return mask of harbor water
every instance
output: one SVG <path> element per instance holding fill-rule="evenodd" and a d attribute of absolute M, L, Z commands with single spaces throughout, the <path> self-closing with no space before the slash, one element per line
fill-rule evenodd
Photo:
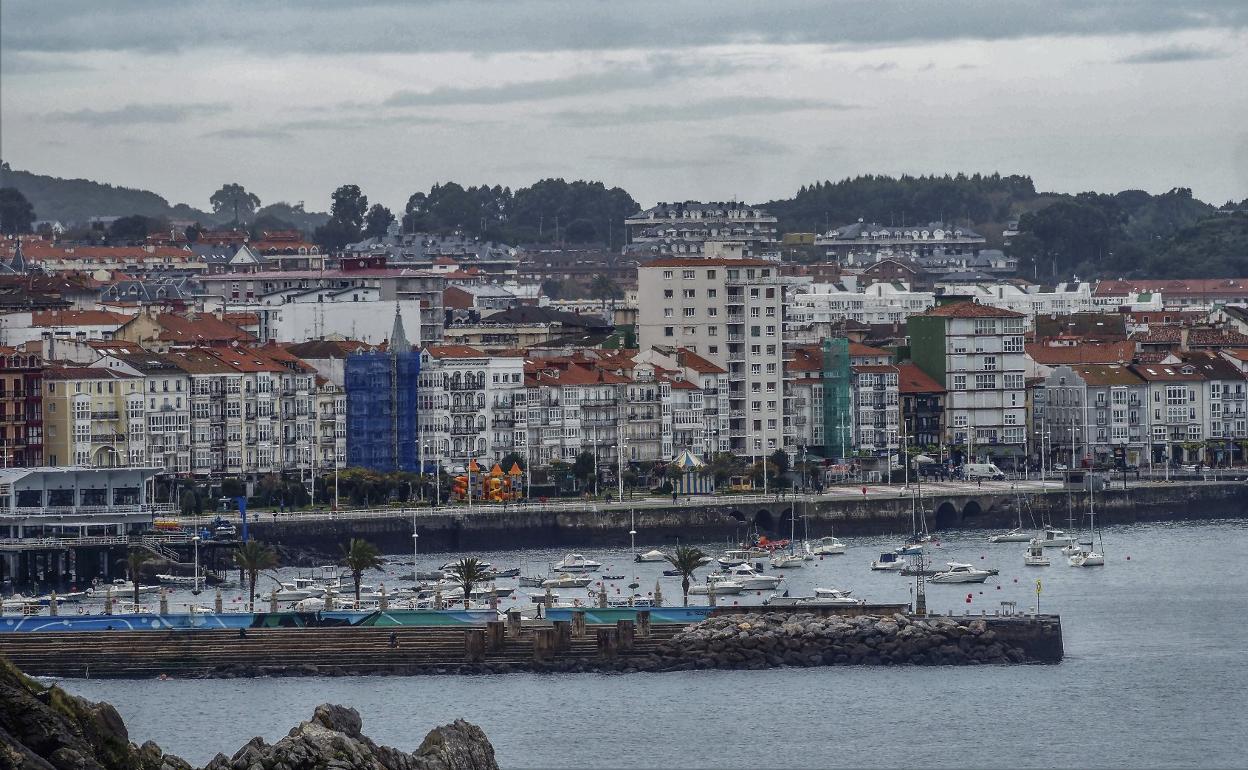
<path fill-rule="evenodd" d="M 432 726 L 463 717 L 484 727 L 504 767 L 967 767 L 1243 767 L 1248 746 L 1242 722 L 1248 703 L 1248 658 L 1240 621 L 1248 615 L 1248 521 L 1196 522 L 1111 527 L 1104 532 L 1106 567 L 1073 569 L 1055 548 L 1050 568 L 1023 567 L 1024 543 L 990 544 L 984 531 L 947 532 L 929 550 L 931 564 L 960 561 L 1001 570 L 984 585 L 932 585 L 927 588 L 929 610 L 991 613 L 1010 600 L 1023 612 L 1036 603 L 1036 579 L 1042 580 L 1041 610 L 1062 614 L 1067 658 L 1061 665 L 945 668 L 844 667 L 622 675 L 530 675 L 187 680 L 67 680 L 60 683 L 72 692 L 116 705 L 136 742 L 149 740 L 200 765 L 219 751 L 233 752 L 255 734 L 274 742 L 326 700 L 359 709 L 366 732 L 375 742 L 412 750 Z M 789 593 L 806 596 L 815 586 L 842 588 L 873 602 L 909 602 L 914 578 L 869 571 L 869 561 L 898 543 L 891 538 L 843 538 L 850 549 L 786 572 Z M 664 565 L 633 565 L 627 553 L 586 550 L 585 554 L 626 579 L 609 583 L 611 592 L 634 580 L 648 594 Z M 544 570 L 563 553 L 527 552 L 476 553 L 501 568 L 525 565 L 527 574 Z M 398 575 L 411 573 L 411 554 L 395 556 L 387 578 L 372 572 L 366 582 L 399 585 Z M 664 602 L 679 601 L 679 580 L 663 578 Z M 422 572 L 458 554 L 431 554 L 418 557 Z M 720 598 L 723 603 L 762 601 L 756 596 Z M 722 544 L 701 544 L 708 553 L 722 554 Z M 563 598 L 588 594 L 562 588 Z"/>

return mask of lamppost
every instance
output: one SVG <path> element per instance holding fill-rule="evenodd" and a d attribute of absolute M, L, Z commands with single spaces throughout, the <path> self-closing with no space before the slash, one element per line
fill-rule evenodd
<path fill-rule="evenodd" d="M 413 581 L 417 582 L 417 564 L 419 549 L 418 551 L 419 534 L 414 531 L 413 534 Z M 413 527 L 415 531 L 415 514 L 413 514 Z"/>
<path fill-rule="evenodd" d="M 197 595 L 201 592 L 199 585 L 199 550 L 200 536 L 197 534 L 190 539 L 193 545 L 194 557 L 193 587 L 192 594 Z"/>

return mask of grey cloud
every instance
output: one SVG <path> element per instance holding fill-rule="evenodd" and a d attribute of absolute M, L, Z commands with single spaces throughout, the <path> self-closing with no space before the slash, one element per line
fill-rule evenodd
<path fill-rule="evenodd" d="M 544 80 L 502 84 L 494 86 L 463 88 L 444 87 L 422 92 L 407 90 L 397 91 L 383 102 L 384 106 L 394 107 L 480 105 L 549 100 L 649 88 L 666 82 L 685 81 L 691 78 L 722 76 L 743 68 L 743 63 L 723 58 L 699 60 L 683 59 L 668 55 L 652 55 L 641 63 L 611 64 L 601 71 Z"/>
<path fill-rule="evenodd" d="M 752 115 L 802 111 L 840 111 L 857 109 L 856 106 L 833 102 L 795 98 L 759 97 L 724 97 L 687 103 L 637 104 L 614 110 L 591 111 L 571 110 L 556 112 L 549 115 L 553 122 L 572 127 L 588 128 L 615 125 L 726 119 Z"/>
<path fill-rule="evenodd" d="M 790 154 L 794 149 L 786 144 L 762 137 L 745 135 L 716 135 L 711 138 L 721 144 L 723 153 L 727 155 L 741 155 L 758 157 L 763 156 L 776 157 Z"/>
<path fill-rule="evenodd" d="M 89 71 L 91 68 L 79 63 L 70 61 L 62 56 L 46 56 L 18 53 L 2 53 L 0 57 L 0 75 L 6 76 Z"/>
<path fill-rule="evenodd" d="M 197 115 L 212 113 L 226 109 L 226 105 L 205 103 L 188 103 L 186 104 L 128 104 L 117 108 L 104 110 L 84 109 L 69 111 L 57 111 L 48 113 L 47 117 L 53 121 L 98 126 L 153 124 L 171 124 L 184 122 Z"/>
<path fill-rule="evenodd" d="M 418 126 L 449 125 L 460 121 L 440 117 L 401 115 L 378 113 L 371 115 L 359 115 L 322 118 L 306 118 L 290 120 L 277 124 L 276 130 L 287 131 L 357 131 L 390 126 Z"/>
<path fill-rule="evenodd" d="M 858 67 L 856 71 L 884 72 L 896 69 L 899 65 L 895 62 L 888 61 L 875 64 L 865 64 Z"/>
<path fill-rule="evenodd" d="M 967 39 L 995 40 L 1034 36 L 1151 34 L 1197 29 L 1242 29 L 1248 26 L 1248 5 L 1240 0 L 1134 0 L 1021 0 L 1004 7 L 996 0 L 946 0 L 940 3 L 915 3 L 911 0 L 793 0 L 780 6 L 761 5 L 753 0 L 720 0 L 710 12 L 704 4 L 650 0 L 616 3 L 565 0 L 424 2 L 315 0 L 259 6 L 251 0 L 223 0 L 209 4 L 194 0 L 113 0 L 106 8 L 81 0 L 44 0 L 4 4 L 5 23 L 0 26 L 0 44 L 12 51 L 138 50 L 164 55 L 171 50 L 209 47 L 270 48 L 274 29 L 298 37 L 298 53 L 474 52 L 626 49 L 665 50 L 743 42 L 862 45 Z M 168 35 L 167 29 L 210 29 L 213 35 Z"/>
<path fill-rule="evenodd" d="M 1117 63 L 1131 64 L 1184 62 L 1221 59 L 1227 56 L 1225 52 L 1214 49 L 1192 46 L 1179 46 L 1175 45 L 1149 49 L 1117 59 Z"/>
<path fill-rule="evenodd" d="M 292 133 L 278 129 L 258 128 L 227 128 L 202 134 L 203 138 L 211 138 L 233 140 L 250 140 L 281 141 L 293 139 Z"/>

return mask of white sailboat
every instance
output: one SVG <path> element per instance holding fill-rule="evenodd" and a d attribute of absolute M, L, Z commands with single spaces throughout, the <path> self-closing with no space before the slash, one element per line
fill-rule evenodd
<path fill-rule="evenodd" d="M 790 512 L 791 533 L 789 540 L 789 552 L 786 554 L 778 551 L 772 554 L 770 562 L 773 569 L 778 569 L 802 567 L 805 560 L 802 555 L 795 553 L 794 547 L 795 537 L 795 516 Z"/>
<path fill-rule="evenodd" d="M 992 543 L 1023 542 L 1030 542 L 1033 536 L 1031 533 L 1024 530 L 1021 517 L 1022 507 L 1020 498 L 1016 496 L 1017 526 L 1007 533 L 993 535 L 988 539 Z"/>
<path fill-rule="evenodd" d="M 1089 544 L 1086 551 L 1081 548 L 1078 553 L 1071 554 L 1068 558 L 1069 565 L 1073 567 L 1084 567 L 1105 566 L 1103 539 L 1100 544 L 1100 551 L 1093 547 L 1091 543 L 1092 537 L 1100 538 L 1095 523 L 1094 498 L 1093 490 L 1090 484 L 1089 489 L 1089 507 L 1088 512 L 1090 533 Z"/>

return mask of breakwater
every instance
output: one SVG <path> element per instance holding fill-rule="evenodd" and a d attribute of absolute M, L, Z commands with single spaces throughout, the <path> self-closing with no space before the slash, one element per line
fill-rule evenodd
<path fill-rule="evenodd" d="M 574 611 L 569 619 L 522 623 L 518 613 L 471 629 L 448 626 L 338 626 L 179 630 L 112 630 L 104 632 L 32 632 L 0 634 L 0 651 L 31 674 L 65 677 L 198 677 L 545 672 L 655 672 L 697 669 L 840 665 L 962 665 L 984 663 L 1059 662 L 1064 654 L 1058 616 L 919 616 L 863 608 L 866 614 L 758 611 L 724 613 L 693 624 L 652 623 L 649 610 L 635 610 L 612 625 L 590 625 L 584 611 Z"/>
<path fill-rule="evenodd" d="M 636 507 L 591 505 L 547 510 L 506 510 L 500 507 L 459 508 L 433 516 L 419 509 L 374 512 L 370 515 L 308 518 L 295 513 L 282 517 L 259 516 L 250 524 L 253 536 L 287 548 L 332 554 L 351 537 L 365 537 L 390 554 L 411 551 L 413 528 L 419 533 L 421 550 L 454 552 L 474 550 L 543 547 L 627 547 L 631 528 L 638 532 L 638 544 L 661 544 L 692 540 L 723 540 L 740 536 L 751 527 L 772 535 L 788 536 L 791 518 L 797 515 L 799 532 L 808 522 L 811 533 L 834 531 L 839 535 L 871 535 L 910 532 L 913 489 L 876 486 L 867 495 L 747 497 L 695 497 L 664 505 L 650 500 Z M 1071 515 L 1079 523 L 1087 506 L 1086 492 L 1053 487 L 1013 490 L 1001 482 L 993 486 L 924 487 L 922 502 L 917 507 L 929 530 L 1013 528 L 1021 505 L 1024 527 L 1049 522 L 1063 528 Z M 1248 484 L 1241 481 L 1189 483 L 1146 483 L 1096 492 L 1097 519 L 1102 525 L 1159 520 L 1200 519 L 1244 516 L 1248 511 Z"/>

